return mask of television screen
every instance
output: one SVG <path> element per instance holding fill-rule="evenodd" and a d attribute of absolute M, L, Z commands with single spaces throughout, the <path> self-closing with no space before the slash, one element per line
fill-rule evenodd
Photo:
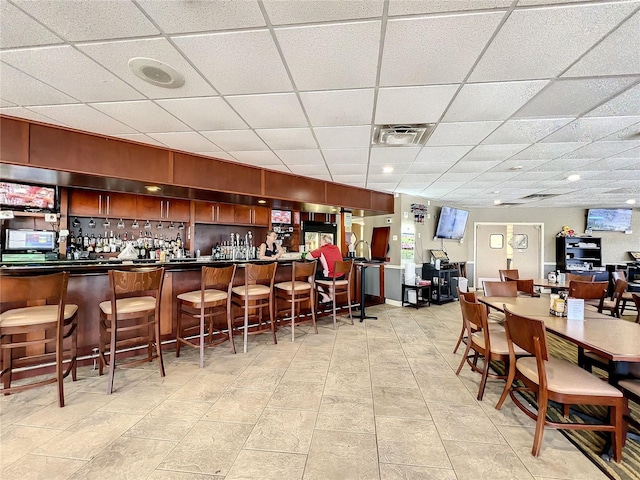
<path fill-rule="evenodd" d="M 271 224 L 292 224 L 292 212 L 283 210 L 271 210 Z"/>
<path fill-rule="evenodd" d="M 436 238 L 447 239 L 454 239 L 459 240 L 463 238 L 468 217 L 468 211 L 458 209 L 450 207 L 443 206 L 441 210 L 436 232 Z"/>
<path fill-rule="evenodd" d="M 0 182 L 0 206 L 7 209 L 32 211 L 41 211 L 45 210 L 52 211 L 55 209 L 55 188 L 42 186 L 20 184 L 7 182 Z"/>
<path fill-rule="evenodd" d="M 632 210 L 630 209 L 588 209 L 586 230 L 609 231 L 626 231 L 631 230 Z"/>
<path fill-rule="evenodd" d="M 5 250 L 14 250 L 26 251 L 30 250 L 37 251 L 49 251 L 54 250 L 56 243 L 56 233 L 53 231 L 19 230 L 7 229 L 6 234 Z"/>

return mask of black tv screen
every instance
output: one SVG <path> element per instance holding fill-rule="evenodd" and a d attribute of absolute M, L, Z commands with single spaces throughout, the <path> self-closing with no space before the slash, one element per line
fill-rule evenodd
<path fill-rule="evenodd" d="M 5 209 L 11 210 L 28 211 L 55 211 L 56 201 L 56 191 L 55 187 L 40 186 L 6 182 L 0 182 L 0 206 Z"/>
<path fill-rule="evenodd" d="M 622 232 L 631 230 L 632 214 L 633 210 L 629 209 L 589 209 L 587 215 L 587 221 L 586 230 L 605 231 L 620 231 Z"/>
<path fill-rule="evenodd" d="M 452 239 L 459 240 L 463 238 L 468 217 L 469 211 L 458 209 L 451 207 L 443 206 L 441 210 L 435 237 L 443 239 Z"/>

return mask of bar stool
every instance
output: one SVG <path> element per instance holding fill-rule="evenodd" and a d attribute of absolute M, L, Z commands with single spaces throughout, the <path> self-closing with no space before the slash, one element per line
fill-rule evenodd
<path fill-rule="evenodd" d="M 244 353 L 247 353 L 247 348 L 249 329 L 249 317 L 256 317 L 258 322 L 257 330 L 251 333 L 261 333 L 267 329 L 263 326 L 262 314 L 265 307 L 269 308 L 270 327 L 272 332 L 274 344 L 277 344 L 274 319 L 274 298 L 273 291 L 277 262 L 266 264 L 255 264 L 249 263 L 245 265 L 244 276 L 244 285 L 233 287 L 231 301 L 234 306 L 242 310 L 244 315 Z"/>
<path fill-rule="evenodd" d="M 107 365 L 106 354 L 109 353 L 109 374 L 107 393 L 112 394 L 116 364 L 115 360 L 117 349 L 141 347 L 146 344 L 146 357 L 139 359 L 130 360 L 120 366 L 128 367 L 151 361 L 157 357 L 161 376 L 165 376 L 160 339 L 160 303 L 162 286 L 164 278 L 164 268 L 125 271 L 109 270 L 109 278 L 111 299 L 100 303 L 99 375 L 103 375 L 103 367 Z M 155 342 L 155 355 L 153 346 Z"/>
<path fill-rule="evenodd" d="M 332 293 L 332 303 L 333 325 L 334 331 L 337 325 L 336 311 L 337 301 L 337 297 L 346 295 L 348 304 L 349 316 L 352 325 L 354 324 L 352 315 L 351 298 L 351 282 L 354 263 L 352 259 L 347 261 L 335 261 L 334 266 L 334 277 L 330 280 L 316 280 L 315 282 L 317 287 L 329 288 Z"/>
<path fill-rule="evenodd" d="M 2 394 L 7 394 L 53 383 L 58 383 L 58 405 L 64 408 L 64 394 L 63 379 L 71 373 L 73 382 L 77 379 L 77 305 L 66 304 L 66 297 L 69 273 L 62 272 L 54 274 L 24 277 L 2 276 L 0 283 L 0 309 L 1 367 L 0 376 L 3 382 Z M 11 387 L 12 374 L 14 369 L 50 363 L 54 357 L 56 366 L 54 375 L 29 384 Z M 64 350 L 64 342 L 68 338 L 70 345 L 67 351 Z M 62 369 L 64 363 L 68 363 L 66 370 Z"/>
<path fill-rule="evenodd" d="M 292 267 L 292 280 L 275 284 L 275 289 L 276 301 L 279 299 L 291 305 L 291 340 L 294 341 L 295 337 L 295 325 L 304 322 L 308 322 L 310 319 L 301 320 L 300 317 L 301 304 L 309 301 L 314 331 L 317 335 L 317 330 L 315 304 L 314 294 L 315 288 L 314 279 L 317 266 L 317 261 L 305 262 L 294 261 Z M 298 312 L 297 317 L 298 321 L 296 323 L 296 308 Z"/>
<path fill-rule="evenodd" d="M 217 345 L 225 341 L 230 340 L 232 354 L 236 353 L 233 338 L 233 332 L 231 318 L 231 292 L 236 270 L 236 264 L 228 266 L 214 267 L 203 267 L 201 273 L 201 289 L 177 295 L 178 303 L 178 310 L 176 344 L 176 356 L 180 357 L 181 344 L 200 349 L 200 366 L 204 367 L 204 347 Z M 220 316 L 226 314 L 227 334 L 220 328 L 214 328 L 214 317 Z M 196 331 L 200 332 L 195 343 L 186 338 L 189 334 L 193 336 Z M 208 342 L 205 346 L 205 320 L 207 320 Z"/>

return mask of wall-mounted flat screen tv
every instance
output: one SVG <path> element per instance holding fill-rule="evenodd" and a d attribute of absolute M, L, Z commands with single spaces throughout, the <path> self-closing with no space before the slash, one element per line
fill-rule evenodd
<path fill-rule="evenodd" d="M 56 187 L 31 185 L 7 182 L 0 182 L 0 207 L 7 210 L 30 211 L 54 211 L 56 204 Z"/>
<path fill-rule="evenodd" d="M 51 251 L 55 249 L 56 245 L 56 233 L 53 231 L 21 230 L 7 229 L 4 250 L 13 251 Z"/>
<path fill-rule="evenodd" d="M 626 231 L 631 230 L 633 209 L 588 209 L 587 218 L 586 230 L 599 231 Z"/>
<path fill-rule="evenodd" d="M 453 239 L 458 240 L 463 239 L 469 212 L 465 210 L 458 209 L 451 207 L 443 206 L 441 210 L 435 236 L 436 238 L 445 239 Z"/>
<path fill-rule="evenodd" d="M 285 210 L 271 210 L 271 224 L 292 224 L 292 212 Z"/>

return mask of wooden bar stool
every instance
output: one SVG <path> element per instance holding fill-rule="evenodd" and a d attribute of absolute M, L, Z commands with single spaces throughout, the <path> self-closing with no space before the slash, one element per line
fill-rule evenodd
<path fill-rule="evenodd" d="M 269 311 L 270 324 L 270 328 L 272 332 L 274 344 L 277 344 L 274 317 L 274 298 L 273 291 L 277 262 L 266 264 L 255 264 L 249 263 L 245 265 L 244 278 L 244 285 L 233 287 L 231 300 L 233 305 L 242 310 L 244 317 L 244 353 L 247 353 L 247 348 L 249 329 L 249 317 L 255 317 L 258 323 L 257 328 L 253 333 L 261 333 L 266 330 L 262 317 L 264 308 L 268 307 Z"/>
<path fill-rule="evenodd" d="M 131 360 L 120 365 L 124 367 L 134 366 L 157 358 L 161 376 L 165 376 L 160 339 L 160 303 L 162 286 L 164 278 L 164 268 L 125 271 L 109 270 L 109 276 L 111 299 L 100 303 L 99 375 L 103 375 L 103 367 L 107 365 L 106 354 L 109 353 L 109 374 L 107 393 L 111 394 L 113 390 L 114 373 L 116 368 L 115 357 L 119 349 L 146 346 L 147 355 L 143 358 Z"/>
<path fill-rule="evenodd" d="M 176 356 L 179 357 L 182 344 L 200 349 L 200 366 L 204 367 L 204 346 L 213 346 L 229 340 L 231 345 L 231 351 L 235 354 L 235 348 L 233 340 L 233 331 L 231 319 L 231 292 L 236 270 L 236 264 L 228 266 L 212 267 L 203 267 L 201 274 L 201 289 L 177 295 L 178 303 L 178 311 L 176 345 Z M 220 328 L 215 328 L 214 318 L 226 315 L 227 334 Z M 190 333 L 193 337 L 194 332 L 199 332 L 196 342 L 190 341 L 187 337 Z M 207 320 L 207 342 L 205 345 L 205 320 Z"/>
<path fill-rule="evenodd" d="M 314 332 L 318 333 L 317 328 L 314 293 L 315 289 L 315 274 L 317 266 L 317 261 L 305 262 L 294 261 L 292 267 L 292 280 L 275 284 L 275 289 L 276 301 L 279 299 L 291 305 L 291 340 L 294 341 L 295 337 L 295 325 L 304 322 L 308 322 L 310 319 L 300 320 L 300 316 L 301 304 L 309 301 L 311 313 L 311 321 L 313 322 Z M 298 320 L 296 323 L 296 316 Z"/>
<path fill-rule="evenodd" d="M 351 288 L 351 282 L 354 263 L 352 259 L 347 261 L 335 261 L 334 266 L 334 277 L 330 280 L 316 280 L 316 287 L 330 288 L 332 296 L 332 301 L 333 327 L 335 331 L 337 324 L 337 320 L 336 313 L 338 296 L 347 297 L 349 316 L 352 325 L 354 324 L 352 315 Z M 363 304 L 360 308 L 364 308 Z"/>
<path fill-rule="evenodd" d="M 73 381 L 77 379 L 76 375 L 77 359 L 77 305 L 66 304 L 66 296 L 69 272 L 62 272 L 57 274 L 24 277 L 2 276 L 0 283 L 0 329 L 1 369 L 0 374 L 3 384 L 2 393 L 7 394 L 58 382 L 58 405 L 64 407 L 64 396 L 63 379 L 71 373 Z M 11 387 L 12 374 L 14 369 L 50 363 L 55 360 L 55 374 L 43 379 L 29 384 Z M 68 338 L 70 346 L 66 352 L 64 349 L 64 342 Z M 62 369 L 67 362 L 67 369 Z"/>

